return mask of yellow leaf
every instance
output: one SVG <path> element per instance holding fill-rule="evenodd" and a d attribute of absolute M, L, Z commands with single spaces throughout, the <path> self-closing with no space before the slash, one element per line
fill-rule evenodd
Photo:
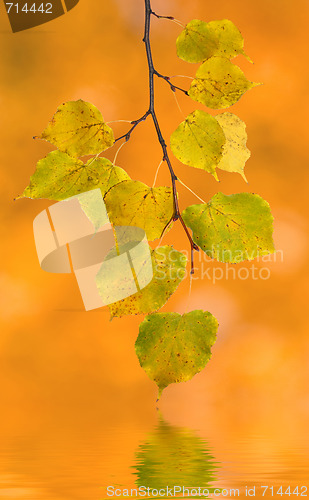
<path fill-rule="evenodd" d="M 227 58 L 214 56 L 210 58 L 199 67 L 197 71 L 196 76 L 192 83 L 188 93 L 191 98 L 196 101 L 204 104 L 208 107 L 214 109 L 222 109 L 227 108 L 236 103 L 246 91 L 260 84 L 249 81 L 239 67 L 231 63 Z"/>
<path fill-rule="evenodd" d="M 169 384 L 184 382 L 189 380 L 203 369 L 211 358 L 211 348 L 215 342 L 218 326 L 217 319 L 208 312 L 200 310 L 196 310 L 182 315 L 175 313 L 155 313 L 147 316 L 144 321 L 140 324 L 138 337 L 135 344 L 135 349 L 141 366 L 150 378 L 155 381 L 159 389 L 159 398 L 164 390 Z"/>
<path fill-rule="evenodd" d="M 213 56 L 221 56 L 230 59 L 242 54 L 251 62 L 250 58 L 246 55 L 243 49 L 244 45 L 244 40 L 240 32 L 233 22 L 227 20 L 211 21 L 209 23 L 196 19 L 188 23 L 178 37 L 176 41 L 176 48 L 178 57 L 189 63 L 196 63 L 204 61 Z"/>
<path fill-rule="evenodd" d="M 85 164 L 80 160 L 72 157 L 58 150 L 51 152 L 37 163 L 36 170 L 30 179 L 30 183 L 19 198 L 26 197 L 34 199 L 43 198 L 60 201 L 65 199 L 93 189 L 100 188 L 103 196 L 111 187 L 120 182 L 129 178 L 128 174 L 122 169 L 112 164 L 108 159 L 104 158 L 91 159 Z"/>
<path fill-rule="evenodd" d="M 212 21 L 207 24 L 210 31 L 214 32 L 217 38 L 217 46 L 216 51 L 211 55 L 221 56 L 230 59 L 234 58 L 238 55 L 242 55 L 247 58 L 248 62 L 252 62 L 250 58 L 246 55 L 243 48 L 244 46 L 244 40 L 240 32 L 236 26 L 229 20 L 225 19 L 218 21 Z"/>
<path fill-rule="evenodd" d="M 246 182 L 248 182 L 244 173 L 245 162 L 248 160 L 251 154 L 246 145 L 247 138 L 246 127 L 245 123 L 237 116 L 229 112 L 225 112 L 216 116 L 216 119 L 220 125 L 226 137 L 226 141 L 223 147 L 223 154 L 217 167 L 228 172 L 236 172 L 240 174 Z"/>
<path fill-rule="evenodd" d="M 140 290 L 135 294 L 109 305 L 111 317 L 121 317 L 130 314 L 147 314 L 159 310 L 176 290 L 178 286 L 185 276 L 187 259 L 183 253 L 179 252 L 170 246 L 163 246 L 151 251 L 151 254 L 154 274 L 152 281 L 144 288 Z"/>
<path fill-rule="evenodd" d="M 114 141 L 113 131 L 104 121 L 101 112 L 93 105 L 82 100 L 66 102 L 60 106 L 46 128 L 43 132 L 40 138 L 46 140 L 56 146 L 59 150 L 68 154 L 73 157 L 81 157 L 81 156 L 98 154 L 102 152 L 113 145 Z"/>
<path fill-rule="evenodd" d="M 172 188 L 166 187 L 159 187 L 151 188 L 143 183 L 138 181 L 125 180 L 110 189 L 107 193 L 104 198 L 109 216 L 112 223 L 117 226 L 134 226 L 142 228 L 146 233 L 148 241 L 151 241 L 160 237 L 164 229 L 173 216 L 174 208 Z"/>
<path fill-rule="evenodd" d="M 207 59 L 213 55 L 217 48 L 218 44 L 217 37 L 212 29 L 211 31 L 206 22 L 199 20 L 193 20 L 187 24 L 185 28 L 177 38 L 176 43 L 177 54 L 179 58 L 191 63 L 197 63 Z"/>
<path fill-rule="evenodd" d="M 181 123 L 171 136 L 171 150 L 178 160 L 187 165 L 205 170 L 210 173 L 218 180 L 216 172 L 216 167 L 222 156 L 225 137 L 221 127 L 218 123 L 216 119 L 209 114 L 201 110 L 197 110 L 187 116 L 184 122 Z"/>

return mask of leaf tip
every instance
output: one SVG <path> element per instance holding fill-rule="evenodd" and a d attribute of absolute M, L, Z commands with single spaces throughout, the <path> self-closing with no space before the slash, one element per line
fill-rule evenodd
<path fill-rule="evenodd" d="M 165 387 L 162 387 L 158 386 L 158 395 L 156 401 L 157 404 L 161 398 L 162 394 L 163 391 Z"/>
<path fill-rule="evenodd" d="M 251 82 L 251 87 L 253 88 L 255 87 L 264 85 L 264 83 L 262 82 Z"/>
<path fill-rule="evenodd" d="M 245 171 L 241 171 L 240 174 L 246 183 L 248 184 L 248 181 L 244 172 Z"/>
<path fill-rule="evenodd" d="M 254 64 L 251 58 L 243 51 L 242 54 L 247 60 L 249 62 L 252 64 Z"/>

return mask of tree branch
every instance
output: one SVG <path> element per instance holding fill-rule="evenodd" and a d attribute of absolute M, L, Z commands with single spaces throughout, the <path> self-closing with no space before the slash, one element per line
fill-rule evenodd
<path fill-rule="evenodd" d="M 149 112 L 151 115 L 163 153 L 163 160 L 166 162 L 170 172 L 172 184 L 174 204 L 174 213 L 172 218 L 174 222 L 179 219 L 185 231 L 190 243 L 191 249 L 191 275 L 194 271 L 193 254 L 193 250 L 199 250 L 197 246 L 193 241 L 191 236 L 181 216 L 179 208 L 177 190 L 176 185 L 177 177 L 174 171 L 168 154 L 167 147 L 160 128 L 155 110 L 154 99 L 154 75 L 163 78 L 173 87 L 168 78 L 160 74 L 155 70 L 153 62 L 150 40 L 150 23 L 151 15 L 154 14 L 151 8 L 150 0 L 145 0 L 145 28 L 143 41 L 145 44 L 149 73 Z"/>
<path fill-rule="evenodd" d="M 168 154 L 167 147 L 160 128 L 155 109 L 154 76 L 164 79 L 169 85 L 172 91 L 179 90 L 188 95 L 187 91 L 170 83 L 170 77 L 162 75 L 154 68 L 150 40 L 150 25 L 151 15 L 156 16 L 154 17 L 174 20 L 173 16 L 160 16 L 152 11 L 150 0 L 144 0 L 145 4 L 145 24 L 143 41 L 145 44 L 148 66 L 149 74 L 149 107 L 145 114 L 137 120 L 131 122 L 132 126 L 127 133 L 115 139 L 115 142 L 125 138 L 126 143 L 130 138 L 132 133 L 139 123 L 146 120 L 147 116 L 151 116 L 156 130 L 157 136 L 163 152 L 163 161 L 165 161 L 169 169 L 172 183 L 174 210 L 173 215 L 163 231 L 163 233 L 171 221 L 180 221 L 190 243 L 191 251 L 191 274 L 194 274 L 194 262 L 193 260 L 194 250 L 199 251 L 198 246 L 194 243 L 187 227 L 181 216 L 179 207 L 177 190 L 176 185 L 177 177 L 174 171 Z"/>

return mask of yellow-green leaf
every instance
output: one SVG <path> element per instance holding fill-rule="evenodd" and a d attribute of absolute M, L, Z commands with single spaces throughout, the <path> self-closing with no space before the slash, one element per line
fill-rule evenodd
<path fill-rule="evenodd" d="M 188 23 L 184 29 L 177 38 L 176 43 L 177 54 L 179 58 L 191 63 L 197 63 L 207 59 L 213 55 L 218 46 L 218 39 L 213 30 L 209 28 L 208 23 L 195 19 Z"/>
<path fill-rule="evenodd" d="M 221 56 L 230 59 L 234 58 L 238 55 L 242 55 L 246 57 L 250 62 L 252 62 L 250 58 L 246 55 L 243 48 L 244 46 L 244 40 L 240 32 L 236 26 L 230 20 L 224 19 L 225 20 L 212 21 L 207 24 L 209 30 L 215 34 L 217 39 L 217 45 L 216 49 L 212 55 Z"/>
<path fill-rule="evenodd" d="M 159 310 L 167 301 L 177 288 L 185 276 L 186 270 L 186 264 L 187 260 L 185 255 L 169 246 L 163 246 L 151 251 L 152 257 L 153 271 L 154 273 L 152 281 L 144 288 L 133 295 L 122 300 L 109 305 L 111 317 L 121 317 L 126 315 L 141 314 L 147 314 Z"/>
<path fill-rule="evenodd" d="M 243 49 L 244 45 L 244 40 L 239 30 L 231 21 L 227 20 L 212 21 L 208 23 L 196 19 L 189 22 L 177 38 L 176 43 L 177 55 L 186 62 L 193 63 L 203 62 L 213 56 L 222 56 L 231 59 L 240 54 L 244 55 L 251 63 L 250 58 L 246 55 Z"/>
<path fill-rule="evenodd" d="M 139 181 L 126 180 L 120 183 L 109 190 L 105 196 L 105 201 L 110 220 L 115 226 L 136 226 L 145 230 L 148 240 L 151 241 L 160 237 L 164 229 L 173 216 L 174 208 L 172 188 L 166 187 L 158 187 L 152 188 Z"/>
<path fill-rule="evenodd" d="M 208 256 L 222 262 L 238 263 L 247 260 L 252 260 L 257 257 L 275 252 L 272 235 L 273 231 L 273 218 L 268 203 L 257 194 L 243 193 L 228 195 L 218 193 L 206 204 L 192 205 L 185 209 L 182 216 L 186 224 L 193 232 L 193 240 Z"/>
<path fill-rule="evenodd" d="M 51 152 L 37 163 L 35 173 L 31 176 L 29 185 L 24 191 L 20 198 L 25 197 L 36 199 L 39 198 L 44 198 L 52 200 L 63 200 L 70 197 L 96 188 L 100 188 L 103 196 L 113 186 L 121 181 L 129 179 L 128 174 L 122 169 L 114 165 L 106 158 L 90 159 L 85 165 L 81 160 L 73 158 L 65 153 L 56 150 Z"/>
<path fill-rule="evenodd" d="M 260 84 L 249 81 L 239 67 L 231 63 L 227 58 L 214 56 L 204 62 L 197 70 L 196 76 L 191 85 L 188 94 L 194 100 L 203 104 L 212 109 L 220 109 L 227 108 L 236 103 L 246 91 Z"/>
<path fill-rule="evenodd" d="M 141 366 L 150 378 L 155 381 L 159 389 L 159 398 L 164 388 L 170 384 L 188 381 L 205 367 L 211 356 L 211 346 L 215 343 L 218 324 L 217 320 L 208 312 L 197 310 L 183 315 L 176 313 L 157 313 L 147 316 L 140 326 L 139 333 L 135 346 L 136 352 Z"/>
<path fill-rule="evenodd" d="M 53 117 L 40 137 L 55 145 L 59 150 L 75 157 L 98 154 L 102 152 L 113 145 L 114 141 L 114 137 L 112 129 L 105 123 L 101 113 L 95 106 L 82 100 L 63 103 L 57 110 Z"/>
<path fill-rule="evenodd" d="M 246 182 L 248 182 L 244 173 L 245 162 L 248 160 L 251 154 L 246 145 L 247 138 L 246 127 L 245 123 L 237 116 L 228 112 L 216 115 L 216 119 L 222 128 L 226 138 L 226 141 L 223 147 L 223 154 L 217 167 L 228 172 L 236 172 L 240 174 Z"/>
<path fill-rule="evenodd" d="M 178 160 L 187 165 L 197 168 L 205 170 L 213 175 L 217 180 L 216 168 L 223 154 L 223 148 L 225 141 L 225 137 L 222 129 L 217 120 L 209 114 L 201 110 L 197 110 L 187 116 L 184 122 L 182 122 L 176 130 L 172 133 L 170 142 L 172 151 Z"/>

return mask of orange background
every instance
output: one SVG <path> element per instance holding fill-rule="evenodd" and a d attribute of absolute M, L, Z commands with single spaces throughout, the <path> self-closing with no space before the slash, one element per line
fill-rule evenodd
<path fill-rule="evenodd" d="M 74 276 L 43 273 L 38 264 L 32 232 L 33 218 L 51 203 L 47 201 L 13 200 L 26 186 L 38 160 L 52 149 L 46 142 L 31 140 L 43 130 L 60 103 L 80 98 L 93 103 L 101 110 L 106 121 L 138 119 L 148 106 L 147 68 L 143 43 L 143 0 L 80 0 L 78 6 L 65 16 L 36 29 L 12 34 L 4 10 L 1 5 L 0 58 L 1 114 L 0 127 L 1 149 L 1 333 L 0 337 L 1 433 L 4 442 L 15 443 L 21 460 L 37 460 L 36 474 L 31 466 L 23 474 L 54 482 L 50 490 L 57 499 L 95 498 L 76 486 L 104 482 L 105 475 L 125 476 L 128 472 L 138 441 L 156 422 L 156 386 L 143 372 L 134 353 L 134 345 L 141 317 L 110 320 L 107 308 L 85 313 Z M 174 168 L 180 179 L 206 200 L 219 190 L 226 194 L 248 191 L 258 193 L 270 203 L 275 220 L 274 237 L 277 249 L 283 250 L 283 258 L 269 264 L 270 280 L 221 280 L 214 285 L 208 280 L 194 280 L 190 297 L 188 280 L 184 281 L 163 310 L 183 312 L 198 308 L 208 310 L 218 318 L 220 326 L 212 360 L 205 370 L 190 382 L 169 387 L 163 395 L 160 408 L 168 422 L 199 428 L 203 436 L 211 436 L 219 459 L 224 459 L 223 446 L 242 433 L 263 433 L 288 443 L 301 436 L 308 419 L 309 352 L 307 303 L 308 297 L 308 234 L 307 230 L 308 154 L 308 40 L 309 2 L 304 0 L 219 0 L 213 2 L 202 0 L 153 0 L 153 9 L 159 13 L 171 15 L 185 23 L 194 18 L 209 20 L 228 18 L 240 29 L 245 39 L 245 52 L 255 61 L 253 66 L 240 56 L 235 61 L 250 80 L 265 84 L 246 93 L 231 110 L 246 122 L 251 157 L 246 166 L 247 186 L 238 174 L 219 172 L 220 185 L 209 174 L 185 166 L 173 159 Z M 161 157 L 152 122 L 139 125 L 128 144 L 121 149 L 117 162 L 132 178 L 151 184 Z M 196 67 L 177 59 L 174 45 L 181 28 L 170 21 L 153 19 L 151 37 L 156 68 L 165 75 L 194 75 Z M 173 95 L 164 81 L 156 81 L 156 109 L 166 140 L 182 120 Z M 97 452 L 100 460 L 79 468 L 77 457 L 83 436 Z M 162 242 L 188 251 L 188 243 L 178 223 Z M 178 92 L 179 104 L 185 114 L 202 107 Z M 180 207 L 199 202 L 186 189 L 179 185 Z M 60 473 L 63 463 L 76 464 L 74 475 L 65 482 Z M 160 170 L 157 185 L 170 185 L 165 165 Z M 112 124 L 116 136 L 127 131 L 127 123 Z M 60 448 L 59 456 L 48 456 L 49 443 Z M 108 438 L 103 429 L 112 424 L 119 430 Z M 189 81 L 181 78 L 174 83 L 187 87 Z M 105 155 L 112 160 L 116 151 L 115 146 Z M 3 471 L 3 475 L 21 473 L 17 466 L 15 471 Z M 270 450 L 257 449 L 263 458 Z M 117 447 L 121 447 L 121 458 L 113 452 Z M 14 441 L 17 435 L 25 436 L 24 440 Z M 101 443 L 110 442 L 106 450 Z"/>

